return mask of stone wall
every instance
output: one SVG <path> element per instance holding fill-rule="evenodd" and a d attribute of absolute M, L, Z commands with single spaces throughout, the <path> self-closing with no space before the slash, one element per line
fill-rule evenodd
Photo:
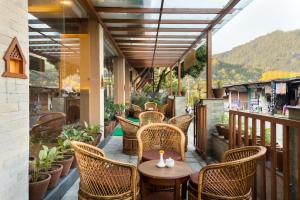
<path fill-rule="evenodd" d="M 29 79 L 25 79 L 5 78 L 0 76 L 0 199 L 3 200 L 24 200 L 28 199 L 28 165 L 29 143 Z M 27 0 L 1 0 L 0 3 L 1 16 L 0 25 L 0 75 L 2 75 L 5 68 L 4 61 L 2 58 L 6 50 L 14 37 L 18 38 L 21 47 L 26 58 L 26 73 L 29 77 L 28 68 L 29 59 L 28 52 L 28 39 Z"/>

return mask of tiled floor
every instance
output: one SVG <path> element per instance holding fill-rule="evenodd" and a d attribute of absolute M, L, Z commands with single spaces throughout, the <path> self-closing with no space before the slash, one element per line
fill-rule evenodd
<path fill-rule="evenodd" d="M 119 161 L 132 163 L 137 164 L 137 156 L 129 156 L 122 153 L 122 137 L 118 136 L 113 136 L 104 148 L 107 157 L 114 159 Z M 189 131 L 189 139 L 188 150 L 186 153 L 186 160 L 192 168 L 194 171 L 198 171 L 202 168 L 201 167 L 206 165 L 206 163 L 195 151 L 193 144 L 193 125 L 191 124 Z M 79 180 L 76 181 L 76 182 L 70 189 L 62 199 L 63 200 L 77 200 L 77 193 L 79 185 Z"/>

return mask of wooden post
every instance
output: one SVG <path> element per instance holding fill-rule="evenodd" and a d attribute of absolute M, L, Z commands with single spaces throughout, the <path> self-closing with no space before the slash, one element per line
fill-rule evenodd
<path fill-rule="evenodd" d="M 178 96 L 181 96 L 181 63 L 182 62 L 178 61 Z"/>
<path fill-rule="evenodd" d="M 173 90 L 172 85 L 172 81 L 173 83 L 172 76 L 172 67 L 170 67 L 170 74 L 169 72 L 170 76 L 170 80 L 169 78 L 170 82 L 170 95 L 174 94 L 173 93 L 172 88 Z"/>
<path fill-rule="evenodd" d="M 210 29 L 207 33 L 207 39 L 206 49 L 207 55 L 207 65 L 206 76 L 207 94 L 207 98 L 211 98 L 213 97 L 212 92 L 212 44 L 211 31 Z"/>

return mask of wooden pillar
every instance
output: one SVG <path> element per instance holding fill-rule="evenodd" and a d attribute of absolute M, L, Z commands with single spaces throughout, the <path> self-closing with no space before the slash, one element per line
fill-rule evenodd
<path fill-rule="evenodd" d="M 125 104 L 125 59 L 122 57 L 115 57 L 114 60 L 113 68 L 114 80 L 114 103 L 117 104 Z"/>
<path fill-rule="evenodd" d="M 127 65 L 125 67 L 125 101 L 126 103 L 130 103 L 131 95 L 131 89 L 130 74 L 130 67 L 131 66 Z"/>
<path fill-rule="evenodd" d="M 182 89 L 181 84 L 181 62 L 178 62 L 178 96 L 181 96 L 181 87 Z"/>
<path fill-rule="evenodd" d="M 172 67 L 170 67 L 170 74 L 169 72 L 170 76 L 170 80 L 169 78 L 170 84 L 170 92 L 169 92 L 171 96 L 173 94 L 172 87 L 172 81 L 173 83 L 172 76 Z"/>
<path fill-rule="evenodd" d="M 89 20 L 82 28 L 87 30 L 88 34 L 80 34 L 80 51 L 81 49 L 80 60 L 80 120 L 81 124 L 87 122 L 93 124 L 100 124 L 100 90 L 101 86 L 100 73 L 100 67 L 104 67 L 101 64 L 103 56 L 103 44 L 103 40 L 100 38 L 103 37 L 103 30 L 96 20 Z"/>
<path fill-rule="evenodd" d="M 207 61 L 206 77 L 207 93 L 207 98 L 211 98 L 213 97 L 212 92 L 212 42 L 211 31 L 210 29 L 207 33 L 207 39 L 206 37 L 207 42 L 206 43 Z"/>

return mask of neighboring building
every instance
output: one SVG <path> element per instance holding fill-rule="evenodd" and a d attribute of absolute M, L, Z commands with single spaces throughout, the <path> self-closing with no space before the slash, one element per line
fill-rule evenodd
<path fill-rule="evenodd" d="M 292 78 L 288 79 L 278 79 L 270 81 L 250 83 L 241 84 L 225 86 L 226 96 L 224 97 L 225 103 L 226 108 L 235 108 L 243 110 L 261 111 L 265 113 L 270 112 L 272 104 L 272 92 L 274 92 L 275 111 L 278 113 L 281 113 L 284 105 L 292 105 L 292 106 L 300 104 L 300 78 Z"/>

